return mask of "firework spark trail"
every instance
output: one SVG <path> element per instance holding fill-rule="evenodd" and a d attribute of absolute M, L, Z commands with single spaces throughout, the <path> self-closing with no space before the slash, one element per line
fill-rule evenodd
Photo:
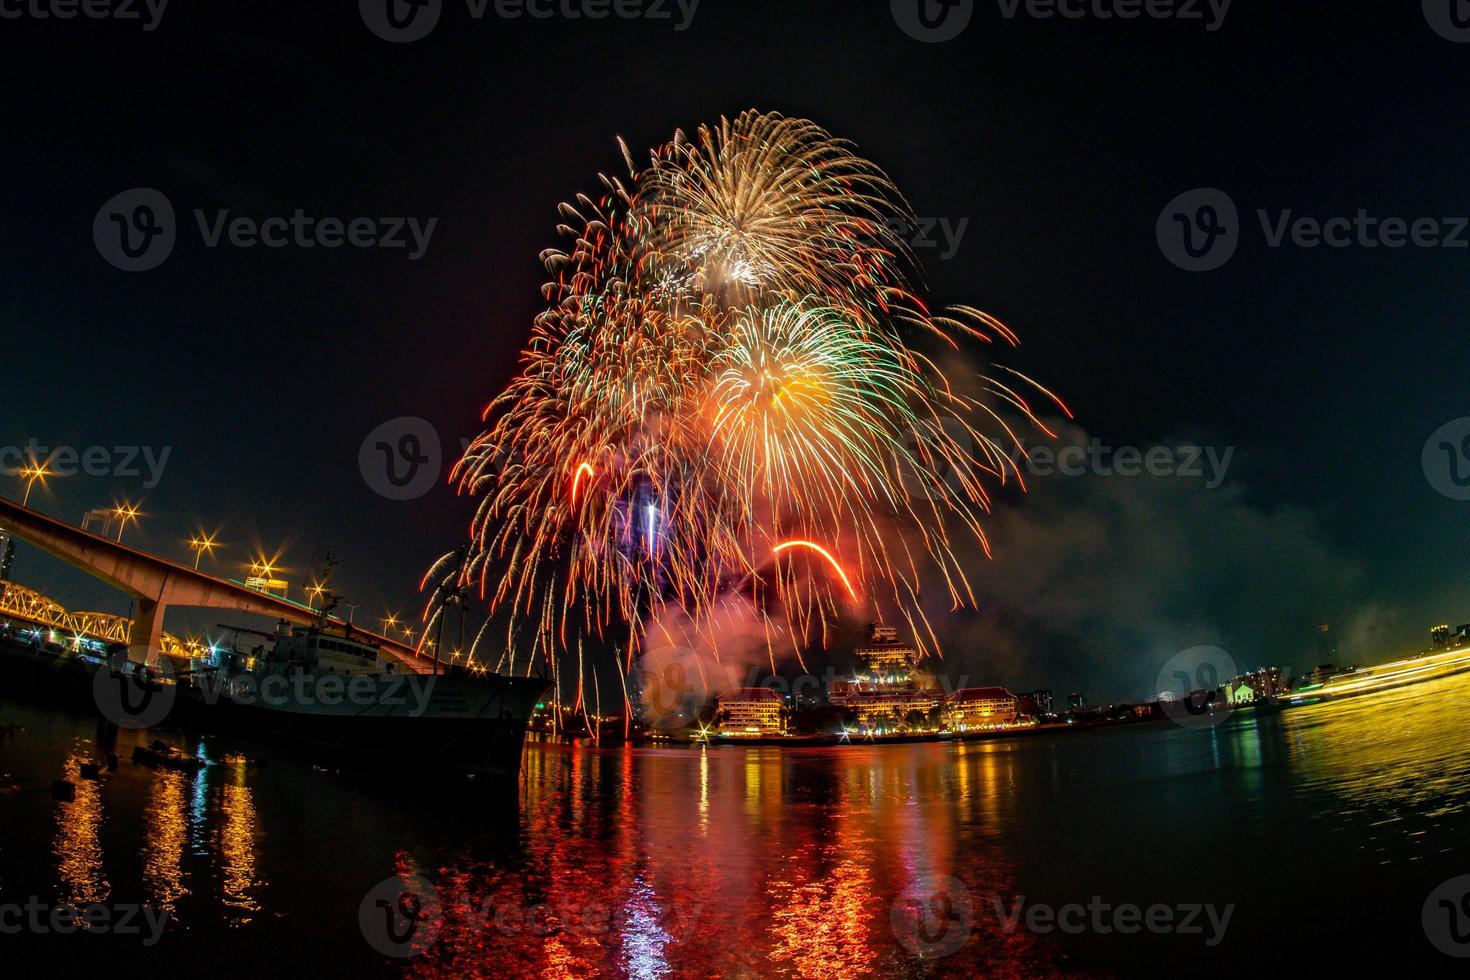
<path fill-rule="evenodd" d="M 937 645 L 919 607 L 921 572 L 936 567 L 954 606 L 975 603 L 956 549 L 957 538 L 987 544 L 981 523 L 991 484 L 1021 477 L 1007 449 L 1020 443 L 1009 418 L 1040 425 L 1021 389 L 1056 398 L 1012 371 L 1013 383 L 986 378 L 974 395 L 958 392 L 929 359 L 904 341 L 911 332 L 1016 344 L 1015 334 L 989 314 L 964 306 L 932 313 L 919 295 L 917 264 L 896 230 L 912 223 L 911 209 L 881 170 L 814 123 L 751 110 L 656 148 L 640 169 L 624 146 L 628 178 L 601 178 L 605 194 L 562 204 L 560 231 L 572 245 L 541 254 L 550 275 L 519 373 L 485 411 L 488 427 L 457 464 L 452 477 L 461 491 L 480 498 L 467 552 L 446 556 L 425 577 L 438 597 L 468 589 L 509 624 L 498 668 L 530 670 L 531 660 L 607 640 L 613 625 L 629 626 L 625 661 L 631 666 L 650 623 L 668 608 L 699 625 L 731 590 L 748 588 L 754 607 L 782 617 L 793 649 L 860 599 L 909 621 L 923 645 Z M 426 614 L 430 629 L 444 608 L 431 597 Z M 799 542 L 809 557 L 777 556 Z"/>

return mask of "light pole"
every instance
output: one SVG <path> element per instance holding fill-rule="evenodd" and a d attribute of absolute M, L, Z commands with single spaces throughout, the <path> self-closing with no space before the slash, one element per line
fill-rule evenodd
<path fill-rule="evenodd" d="M 135 521 L 140 516 L 140 512 L 133 505 L 125 502 L 122 506 L 115 508 L 114 514 L 118 519 L 117 543 L 121 543 L 124 531 L 129 521 Z"/>
<path fill-rule="evenodd" d="M 29 497 L 36 482 L 41 482 L 44 488 L 46 478 L 57 474 L 47 469 L 48 460 L 39 464 L 34 463 L 21 469 L 20 475 L 26 478 L 26 484 L 22 502 L 22 506 L 28 506 Z"/>
<path fill-rule="evenodd" d="M 199 569 L 203 552 L 212 552 L 217 545 L 215 534 L 206 535 L 202 534 L 190 539 L 189 545 L 195 552 L 194 569 Z"/>

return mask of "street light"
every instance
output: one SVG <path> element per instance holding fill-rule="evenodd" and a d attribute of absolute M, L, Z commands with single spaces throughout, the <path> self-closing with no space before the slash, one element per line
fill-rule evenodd
<path fill-rule="evenodd" d="M 280 552 L 275 556 L 268 558 L 261 554 L 247 566 L 251 574 L 245 584 L 260 591 L 275 595 L 274 589 L 279 588 L 283 591 L 278 595 L 282 598 L 289 598 L 289 588 L 286 581 L 277 577 L 283 572 L 275 563 Z"/>
<path fill-rule="evenodd" d="M 135 521 L 140 516 L 140 512 L 130 503 L 126 502 L 122 505 L 114 508 L 114 516 L 118 518 L 118 531 L 116 541 L 120 543 L 128 521 Z"/>
<path fill-rule="evenodd" d="M 194 565 L 196 571 L 200 566 L 200 562 L 203 553 L 212 551 L 217 546 L 215 534 L 206 535 L 202 534 L 190 539 L 189 544 L 196 554 Z"/>
<path fill-rule="evenodd" d="M 47 468 L 50 458 L 45 461 L 38 464 L 33 459 L 31 464 L 21 468 L 20 475 L 27 480 L 22 502 L 22 506 L 28 506 L 28 500 L 35 482 L 41 482 L 44 489 L 46 477 L 58 475 Z"/>

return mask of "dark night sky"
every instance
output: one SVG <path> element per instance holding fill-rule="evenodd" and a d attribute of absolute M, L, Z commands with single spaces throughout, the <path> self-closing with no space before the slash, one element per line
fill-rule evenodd
<path fill-rule="evenodd" d="M 443 487 L 409 503 L 379 497 L 359 475 L 358 448 L 370 429 L 400 415 L 430 419 L 451 451 L 477 431 L 479 409 L 507 381 L 539 300 L 539 250 L 555 244 L 556 204 L 620 169 L 616 135 L 636 150 L 749 106 L 812 117 L 886 168 L 920 214 L 970 222 L 953 259 L 921 251 L 935 298 L 992 310 L 1022 334 L 1025 347 L 1006 359 L 1065 395 L 1085 432 L 1115 446 L 1196 440 L 1236 450 L 1226 485 L 1210 492 L 1183 478 L 1078 479 L 1005 504 L 992 527 L 998 562 L 979 573 L 986 609 L 955 623 L 955 658 L 995 682 L 1140 696 L 1173 651 L 1218 642 L 1242 663 L 1305 663 L 1315 621 L 1337 623 L 1348 653 L 1370 660 L 1417 642 L 1431 619 L 1470 620 L 1470 591 L 1463 576 L 1467 506 L 1435 492 L 1420 466 L 1421 447 L 1439 425 L 1470 413 L 1458 378 L 1470 352 L 1469 249 L 1269 249 L 1253 216 L 1257 207 L 1313 215 L 1470 215 L 1464 111 L 1470 49 L 1433 33 L 1416 3 L 1236 2 L 1218 32 L 1195 22 L 1002 19 L 996 3 L 979 3 L 969 29 L 949 43 L 920 44 L 897 27 L 886 0 L 769 3 L 703 0 L 685 32 L 664 21 L 474 20 L 453 0 L 430 37 L 389 45 L 366 30 L 354 3 L 172 2 L 154 32 L 118 21 L 0 19 L 4 112 L 0 301 L 7 364 L 0 394 L 0 444 L 172 447 L 162 482 L 77 476 L 37 491 L 31 503 L 69 520 L 116 499 L 142 500 L 147 517 L 128 540 L 181 558 L 198 523 L 222 529 L 221 569 L 233 574 L 255 546 L 278 549 L 296 581 L 330 548 L 359 613 L 409 607 L 426 561 L 461 540 L 471 505 Z M 438 217 L 426 256 L 409 262 L 402 251 L 204 248 L 192 209 L 254 215 Z M 1226 189 L 1245 219 L 1240 250 L 1222 270 L 1192 275 L 1169 264 L 1155 240 L 1154 221 L 1170 198 L 1200 185 Z M 125 274 L 100 258 L 90 228 L 104 200 L 137 185 L 163 190 L 180 216 L 179 244 L 157 270 Z M 16 575 L 77 606 L 122 602 L 26 553 Z"/>

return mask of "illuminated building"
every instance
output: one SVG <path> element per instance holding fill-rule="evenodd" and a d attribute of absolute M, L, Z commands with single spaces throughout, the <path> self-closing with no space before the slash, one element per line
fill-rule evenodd
<path fill-rule="evenodd" d="M 855 649 L 855 654 L 862 663 L 870 676 L 903 676 L 911 674 L 919 665 L 919 656 L 915 648 L 900 641 L 896 627 L 876 625 L 871 626 L 869 640 Z"/>
<path fill-rule="evenodd" d="M 833 680 L 829 693 L 830 703 L 854 710 L 863 728 L 895 728 L 910 722 L 913 712 L 928 715 L 941 705 L 944 696 L 932 674 L 919 670 L 921 659 L 916 649 L 898 639 L 897 628 L 875 625 L 870 628 L 869 638 L 854 650 L 861 664 L 852 677 Z"/>
<path fill-rule="evenodd" d="M 718 708 L 721 730 L 727 734 L 746 735 L 779 734 L 784 730 L 783 719 L 784 703 L 779 693 L 770 688 L 739 688 L 719 697 Z"/>
<path fill-rule="evenodd" d="M 1279 667 L 1259 668 L 1256 672 L 1240 674 L 1232 678 L 1223 685 L 1226 702 L 1230 704 L 1242 704 L 1277 697 L 1286 693 L 1288 686 Z"/>
<path fill-rule="evenodd" d="M 0 581 L 10 581 L 11 570 L 15 551 L 14 539 L 4 532 L 0 532 Z"/>
<path fill-rule="evenodd" d="M 1086 709 L 1086 698 L 1084 694 L 1079 692 L 1073 692 L 1068 694 L 1068 711 L 1080 711 Z"/>
<path fill-rule="evenodd" d="M 975 728 L 986 728 L 1014 724 L 1019 720 L 1018 697 L 1002 687 L 962 688 L 946 700 L 943 710 L 943 719 L 951 730 L 963 731 Z"/>
<path fill-rule="evenodd" d="M 1024 716 L 1039 718 L 1053 714 L 1053 692 L 1049 689 L 1039 689 L 1029 692 L 1016 694 L 1019 713 Z"/>

